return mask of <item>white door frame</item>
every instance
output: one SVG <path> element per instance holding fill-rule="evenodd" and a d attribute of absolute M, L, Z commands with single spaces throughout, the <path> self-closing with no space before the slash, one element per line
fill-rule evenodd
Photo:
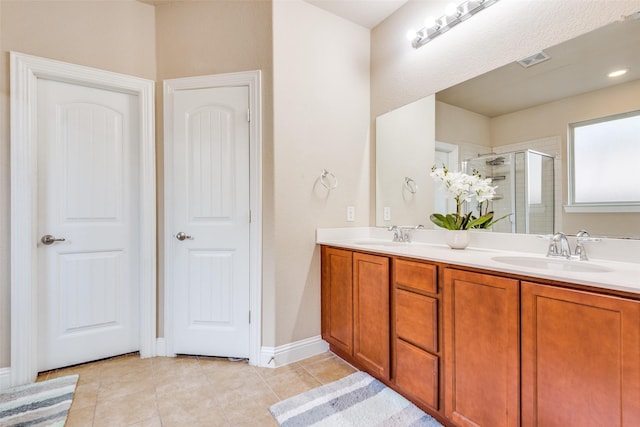
<path fill-rule="evenodd" d="M 164 293 L 164 328 L 166 356 L 175 356 L 173 341 L 173 310 L 172 305 L 174 301 L 173 264 L 170 260 L 172 247 L 175 243 L 170 226 L 173 222 L 171 209 L 167 208 L 173 201 L 172 185 L 166 183 L 166 177 L 173 177 L 173 158 L 166 153 L 172 153 L 173 141 L 173 122 L 166 117 L 173 117 L 174 95 L 176 91 L 234 86 L 248 86 L 249 93 L 250 120 L 249 124 L 250 154 L 249 164 L 250 182 L 250 212 L 251 210 L 249 263 L 250 273 L 250 299 L 249 306 L 251 314 L 250 333 L 250 352 L 249 363 L 254 366 L 259 364 L 261 348 L 262 266 L 262 154 L 262 129 L 261 70 L 182 78 L 164 80 L 164 171 L 165 181 L 164 190 L 165 216 L 164 235 L 165 249 L 164 276 L 165 280 Z"/>
<path fill-rule="evenodd" d="M 37 229 L 37 172 L 38 131 L 36 118 L 37 106 L 37 79 L 43 79 L 64 82 L 131 94 L 138 97 L 138 108 L 140 128 L 140 205 L 139 209 L 140 275 L 140 357 L 151 357 L 156 355 L 156 203 L 155 176 L 154 93 L 154 82 L 144 79 L 19 53 L 11 51 L 11 282 L 11 385 L 25 384 L 34 381 L 37 375 L 37 328 L 38 324 L 37 299 L 38 286 Z"/>
<path fill-rule="evenodd" d="M 448 161 L 447 168 L 453 172 L 457 172 L 460 167 L 459 158 L 459 146 L 455 144 L 448 143 L 439 141 L 435 141 L 435 151 L 443 152 L 447 154 Z M 455 201 L 451 198 L 447 198 L 446 205 L 447 203 L 447 212 L 456 211 L 456 206 Z M 436 165 L 436 167 L 440 167 L 443 165 Z"/>

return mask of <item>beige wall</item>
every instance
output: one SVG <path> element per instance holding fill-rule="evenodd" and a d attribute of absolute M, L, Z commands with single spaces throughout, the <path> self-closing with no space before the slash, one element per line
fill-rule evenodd
<path fill-rule="evenodd" d="M 562 174 L 562 205 L 567 204 L 567 134 L 568 124 L 629 111 L 640 110 L 640 80 L 632 82 L 546 104 L 491 119 L 492 146 L 499 146 L 554 136 L 560 137 L 562 142 L 560 154 Z M 640 238 L 640 215 L 636 213 L 604 214 L 568 213 L 562 211 L 562 230 L 568 233 L 574 233 L 581 229 L 587 229 L 592 235 L 618 237 L 629 236 Z"/>
<path fill-rule="evenodd" d="M 489 118 L 480 114 L 441 102 L 436 100 L 436 141 L 459 145 L 476 145 L 487 147 L 484 153 L 489 152 L 489 147 L 491 147 L 491 126 Z"/>
<path fill-rule="evenodd" d="M 2 120 L 8 124 L 8 50 L 13 49 L 27 53 L 134 75 L 156 80 L 158 150 L 159 238 L 161 242 L 163 174 L 161 83 L 162 79 L 259 69 L 263 72 L 263 346 L 276 346 L 320 334 L 319 259 L 314 243 L 316 226 L 368 225 L 369 31 L 299 1 L 286 1 L 274 6 L 280 32 L 272 37 L 272 3 L 267 1 L 215 1 L 167 3 L 154 7 L 133 1 L 66 2 L 62 1 L 27 2 L 2 0 L 0 11 L 3 57 Z M 0 309 L 3 317 L 0 328 L 0 367 L 9 365 L 9 241 L 0 244 Z M 9 137 L 7 127 L 2 125 L 0 192 L 2 205 L 0 228 L 9 234 Z M 328 195 L 319 188 L 316 179 L 323 167 L 331 170 L 340 180 L 339 188 Z M 273 127 L 274 101 L 272 64 L 275 60 L 279 65 L 278 88 L 279 130 L 275 139 Z M 163 333 L 162 252 L 160 247 L 158 316 L 159 336 Z M 347 224 L 345 218 L 346 205 L 355 206 L 357 222 Z"/>
<path fill-rule="evenodd" d="M 369 225 L 369 31 L 299 0 L 274 2 L 274 126 L 276 277 L 276 346 L 319 335 L 320 331 L 320 267 L 319 250 L 315 244 L 315 229 L 319 227 L 365 226 Z M 329 193 L 317 180 L 323 168 L 336 175 L 339 185 Z M 356 222 L 346 222 L 346 206 L 355 206 Z"/>
<path fill-rule="evenodd" d="M 9 124 L 9 50 L 103 69 L 155 80 L 155 14 L 152 6 L 131 0 L 113 1 L 39 1 L 1 0 L 0 5 L 0 113 L 0 235 L 5 236 L 0 241 L 0 367 L 8 366 L 10 357 L 10 282 L 9 259 L 10 212 L 9 149 L 10 141 Z"/>
<path fill-rule="evenodd" d="M 430 176 L 430 169 L 423 166 L 435 164 L 436 118 L 436 106 L 435 95 L 431 95 L 377 117 L 375 125 L 377 139 L 376 144 L 376 226 L 389 227 L 395 225 L 422 225 L 426 228 L 434 228 L 432 224 L 425 213 L 434 211 L 434 199 L 435 183 Z M 384 215 L 384 209 L 389 209 L 388 220 Z M 406 183 L 406 178 L 412 179 L 414 183 Z"/>

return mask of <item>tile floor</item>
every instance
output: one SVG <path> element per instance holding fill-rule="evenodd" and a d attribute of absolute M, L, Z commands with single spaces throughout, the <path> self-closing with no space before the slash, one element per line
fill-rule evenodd
<path fill-rule="evenodd" d="M 138 355 L 129 355 L 41 374 L 39 381 L 72 374 L 79 374 L 79 379 L 66 427 L 137 426 L 141 427 L 170 426 L 261 426 L 277 426 L 268 409 L 272 404 L 320 385 L 334 381 L 353 373 L 355 369 L 331 353 L 324 353 L 305 360 L 274 369 L 249 366 L 246 361 L 232 362 L 225 358 L 201 357 L 154 358 L 140 359 Z"/>

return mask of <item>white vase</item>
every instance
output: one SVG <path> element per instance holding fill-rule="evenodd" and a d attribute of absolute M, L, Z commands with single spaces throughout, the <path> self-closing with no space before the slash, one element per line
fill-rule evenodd
<path fill-rule="evenodd" d="M 446 233 L 446 242 L 449 247 L 453 249 L 464 249 L 468 246 L 470 239 L 470 234 L 468 230 L 448 230 Z"/>

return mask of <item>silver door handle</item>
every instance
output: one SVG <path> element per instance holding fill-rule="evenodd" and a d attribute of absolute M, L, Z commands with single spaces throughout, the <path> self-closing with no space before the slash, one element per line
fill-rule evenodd
<path fill-rule="evenodd" d="M 56 238 L 53 236 L 48 234 L 43 236 L 42 235 L 41 242 L 45 245 L 50 245 L 54 243 L 55 242 L 62 242 L 67 240 L 64 238 Z"/>
<path fill-rule="evenodd" d="M 178 232 L 175 237 L 180 241 L 183 241 L 188 239 L 192 241 L 193 237 L 184 233 L 185 232 Z"/>

